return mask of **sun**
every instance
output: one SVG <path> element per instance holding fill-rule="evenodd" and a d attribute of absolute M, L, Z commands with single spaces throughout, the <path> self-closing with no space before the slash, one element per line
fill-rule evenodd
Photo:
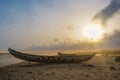
<path fill-rule="evenodd" d="M 101 26 L 98 24 L 90 24 L 88 25 L 87 25 L 84 31 L 84 35 L 86 39 L 92 41 L 96 42 L 100 40 L 101 39 L 103 34 L 103 30 Z"/>

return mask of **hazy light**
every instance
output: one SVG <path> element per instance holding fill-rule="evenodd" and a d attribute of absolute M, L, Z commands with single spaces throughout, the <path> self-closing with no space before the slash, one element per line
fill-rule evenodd
<path fill-rule="evenodd" d="M 84 35 L 85 39 L 92 41 L 98 42 L 102 37 L 103 35 L 103 31 L 102 27 L 98 24 L 96 24 L 92 23 L 92 24 L 87 25 L 84 31 Z"/>

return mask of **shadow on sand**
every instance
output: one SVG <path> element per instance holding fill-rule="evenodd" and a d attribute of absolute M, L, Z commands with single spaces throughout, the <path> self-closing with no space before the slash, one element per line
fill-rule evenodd
<path fill-rule="evenodd" d="M 27 61 L 24 61 L 18 64 L 18 65 L 16 65 L 16 67 L 45 67 L 45 66 L 52 66 L 56 68 L 65 68 L 65 67 L 72 67 L 72 66 L 75 66 L 78 65 L 79 67 L 94 67 L 94 65 L 93 64 L 85 63 L 85 62 L 84 63 L 80 63 L 81 62 L 73 63 L 72 62 L 71 63 L 69 62 L 69 63 L 51 63 L 51 62 L 48 63 L 48 62 L 46 63 L 46 62 L 40 62 L 40 63 L 37 63 L 37 62 L 27 62 Z M 20 65 L 19 65 L 20 64 Z M 56 66 L 56 67 L 55 66 Z"/>

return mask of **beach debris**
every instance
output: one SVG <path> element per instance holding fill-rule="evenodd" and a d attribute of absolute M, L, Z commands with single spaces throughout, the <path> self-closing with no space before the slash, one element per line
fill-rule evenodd
<path fill-rule="evenodd" d="M 110 66 L 109 69 L 114 70 L 116 70 L 116 68 L 112 66 Z"/>
<path fill-rule="evenodd" d="M 119 77 L 115 75 L 112 77 L 117 78 Z"/>
<path fill-rule="evenodd" d="M 116 62 L 120 62 L 120 56 L 117 56 L 115 59 Z"/>
<path fill-rule="evenodd" d="M 26 73 L 33 74 L 31 73 L 33 72 L 29 71 Z"/>
<path fill-rule="evenodd" d="M 15 70 L 11 70 L 11 72 L 18 72 Z"/>
<path fill-rule="evenodd" d="M 87 77 L 90 77 L 90 75 L 88 74 L 84 75 Z"/>
<path fill-rule="evenodd" d="M 55 72 L 51 72 L 53 73 L 48 73 L 45 75 L 55 75 Z"/>
<path fill-rule="evenodd" d="M 81 66 L 85 67 L 94 67 L 94 65 L 90 64 L 86 64 Z"/>

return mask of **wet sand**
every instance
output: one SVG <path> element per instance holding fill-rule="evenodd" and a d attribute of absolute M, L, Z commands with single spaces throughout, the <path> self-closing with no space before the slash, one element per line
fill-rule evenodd
<path fill-rule="evenodd" d="M 120 62 L 115 62 L 115 57 L 113 56 L 94 56 L 91 60 L 86 62 L 80 63 L 36 63 L 24 61 L 23 62 L 12 65 L 1 67 L 0 68 L 0 80 L 120 80 Z"/>

